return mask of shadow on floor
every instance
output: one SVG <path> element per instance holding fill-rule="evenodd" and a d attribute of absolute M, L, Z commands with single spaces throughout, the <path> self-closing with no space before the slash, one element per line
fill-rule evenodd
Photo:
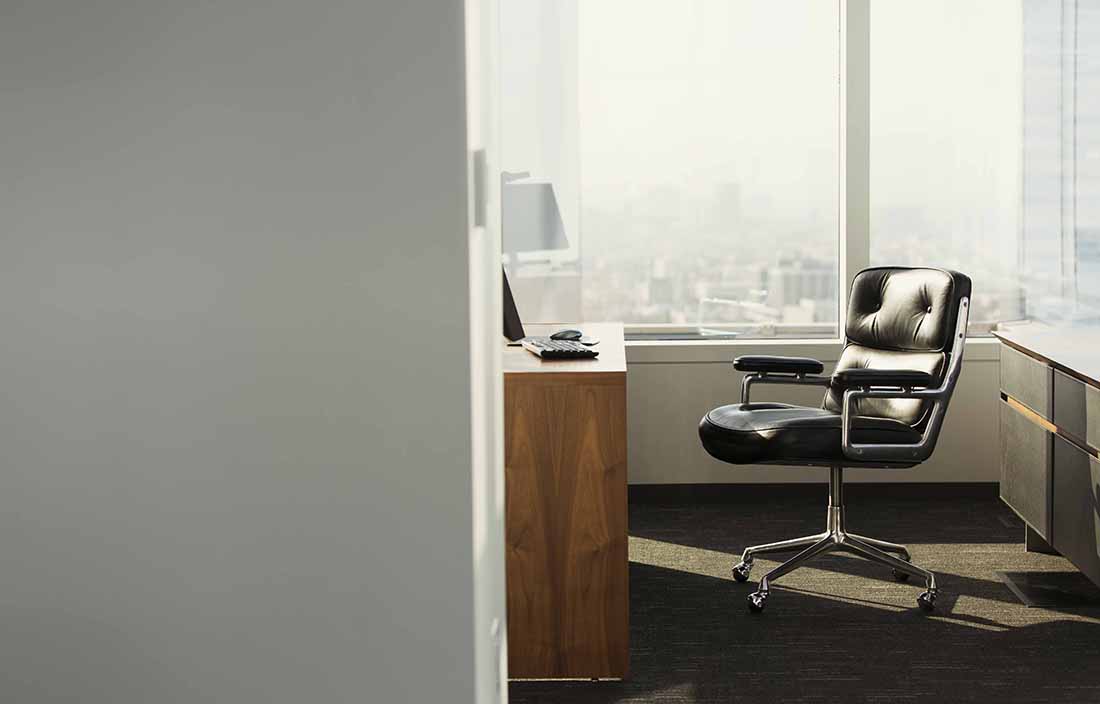
<path fill-rule="evenodd" d="M 941 613 L 930 618 L 915 608 L 902 610 L 775 586 L 767 612 L 757 617 L 746 612 L 743 598 L 754 586 L 655 566 L 631 563 L 631 675 L 626 682 L 511 683 L 510 700 L 517 703 L 706 702 L 847 702 L 851 701 L 1034 702 L 1100 701 L 1100 684 L 1092 667 L 1100 655 L 1100 624 L 1062 619 L 1016 628 L 1004 628 L 993 621 L 974 616 L 956 617 L 950 613 L 950 603 L 941 604 Z"/>
<path fill-rule="evenodd" d="M 827 499 L 824 488 L 819 500 L 800 495 L 787 500 L 783 497 L 750 503 L 680 505 L 648 504 L 630 506 L 630 535 L 697 547 L 728 552 L 746 545 L 763 543 L 821 532 L 825 527 Z M 847 527 L 851 532 L 898 543 L 952 544 L 967 543 L 1003 543 L 1022 544 L 1025 524 L 999 500 L 955 499 L 894 499 L 885 501 L 863 498 L 848 501 L 846 508 Z"/>
<path fill-rule="evenodd" d="M 1006 550 L 1005 561 L 1024 556 L 1022 543 L 1024 524 L 1001 501 L 963 498 L 956 500 L 912 500 L 866 501 L 848 508 L 848 527 L 851 532 L 908 545 L 916 563 L 936 572 L 944 604 L 962 594 L 1018 605 L 1020 601 L 995 574 L 966 574 L 960 569 L 944 572 L 942 563 L 959 559 L 953 546 L 971 544 Z M 719 573 L 725 576 L 747 546 L 818 533 L 824 529 L 824 509 L 803 499 L 791 502 L 776 500 L 768 503 L 683 506 L 631 506 L 631 537 L 728 554 L 728 558 Z M 894 581 L 889 569 L 846 554 L 831 554 L 815 560 L 810 566 L 886 582 Z M 795 552 L 763 556 L 751 575 L 754 582 L 770 568 L 763 561 L 782 562 Z M 1068 608 L 1068 613 L 1077 613 L 1080 608 Z M 1009 569 L 1007 561 L 999 567 Z"/>
<path fill-rule="evenodd" d="M 824 503 L 801 500 L 708 505 L 631 505 L 631 674 L 626 682 L 515 682 L 510 685 L 510 700 L 515 703 L 746 702 L 1100 702 L 1100 680 L 1094 672 L 1100 657 L 1100 609 L 1068 612 L 1025 608 L 995 575 L 995 570 L 1026 569 L 1036 564 L 1069 565 L 1060 558 L 1023 553 L 1021 523 L 999 501 L 980 499 L 934 501 L 902 500 L 849 502 L 848 521 L 853 532 L 907 544 L 917 560 L 937 572 L 941 590 L 936 614 L 928 616 L 914 606 L 920 585 L 894 584 L 888 569 L 852 556 L 828 555 L 776 583 L 764 615 L 749 615 L 744 602 L 766 565 L 758 565 L 749 583 L 735 583 L 728 573 L 744 546 L 820 532 L 824 523 Z"/>

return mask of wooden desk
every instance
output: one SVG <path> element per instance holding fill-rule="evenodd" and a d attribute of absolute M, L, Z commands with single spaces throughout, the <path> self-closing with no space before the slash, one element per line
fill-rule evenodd
<path fill-rule="evenodd" d="M 994 333 L 1002 341 L 1000 373 L 1001 405 L 1001 497 L 1026 523 L 1025 544 L 1029 550 L 1062 553 L 1096 584 L 1100 582 L 1100 454 L 1100 327 L 1032 325 Z"/>
<path fill-rule="evenodd" d="M 527 335 L 538 336 L 571 326 L 600 339 L 600 356 L 593 360 L 544 361 L 522 348 L 508 347 L 504 353 L 506 538 L 506 558 L 509 677 L 516 678 L 625 678 L 628 666 L 627 447 L 626 442 L 626 366 L 622 324 L 589 324 L 579 325 L 527 326 Z"/>

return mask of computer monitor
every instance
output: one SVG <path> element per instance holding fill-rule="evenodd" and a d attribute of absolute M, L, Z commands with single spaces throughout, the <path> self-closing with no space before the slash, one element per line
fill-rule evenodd
<path fill-rule="evenodd" d="M 521 340 L 525 337 L 525 333 L 510 287 L 506 271 L 502 269 L 503 293 L 503 334 L 510 342 L 517 342 Z"/>

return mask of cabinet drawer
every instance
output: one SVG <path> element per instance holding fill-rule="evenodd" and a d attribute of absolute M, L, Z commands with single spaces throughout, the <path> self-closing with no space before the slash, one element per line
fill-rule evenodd
<path fill-rule="evenodd" d="M 1089 444 L 1096 448 L 1100 448 L 1100 389 L 1085 383 L 1058 370 L 1053 370 L 1053 422 L 1062 432 L 1071 436 L 1080 442 Z"/>
<path fill-rule="evenodd" d="M 1080 440 L 1084 440 L 1086 436 L 1087 419 L 1086 400 L 1086 385 L 1080 381 L 1056 369 L 1053 372 L 1053 422 L 1061 431 L 1069 434 Z"/>
<path fill-rule="evenodd" d="M 1000 452 L 1001 468 L 1000 497 L 1027 523 L 1046 540 L 1050 539 L 1051 474 L 1052 434 L 1029 419 L 1002 400 L 1000 406 Z"/>
<path fill-rule="evenodd" d="M 1002 343 L 1000 350 L 1000 388 L 1006 395 L 1015 399 L 1026 405 L 1047 420 L 1051 420 L 1052 378 L 1052 371 L 1049 366 L 1022 353 Z"/>
<path fill-rule="evenodd" d="M 1054 441 L 1054 469 L 1053 490 L 1056 506 L 1053 517 L 1053 539 L 1050 543 L 1094 582 L 1100 583 L 1100 511 L 1096 489 L 1100 482 L 1100 463 L 1093 457 L 1062 438 L 1056 437 Z"/>
<path fill-rule="evenodd" d="M 1100 389 L 1090 385 L 1085 385 L 1086 426 L 1085 437 L 1086 442 L 1094 448 L 1100 449 Z"/>

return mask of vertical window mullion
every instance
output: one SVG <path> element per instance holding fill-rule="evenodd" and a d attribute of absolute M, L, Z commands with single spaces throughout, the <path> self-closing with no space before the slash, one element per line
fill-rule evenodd
<path fill-rule="evenodd" d="M 1062 284 L 1061 295 L 1071 301 L 1076 300 L 1076 253 L 1077 225 L 1076 221 L 1077 199 L 1077 91 L 1078 64 L 1077 29 L 1077 0 L 1063 0 L 1061 16 L 1061 102 L 1060 106 L 1061 140 L 1061 280 Z"/>
<path fill-rule="evenodd" d="M 839 0 L 840 22 L 839 93 L 840 185 L 840 239 L 841 247 L 840 288 L 838 319 L 841 338 L 845 327 L 850 286 L 855 274 L 869 265 L 870 261 L 870 28 L 870 0 Z"/>

